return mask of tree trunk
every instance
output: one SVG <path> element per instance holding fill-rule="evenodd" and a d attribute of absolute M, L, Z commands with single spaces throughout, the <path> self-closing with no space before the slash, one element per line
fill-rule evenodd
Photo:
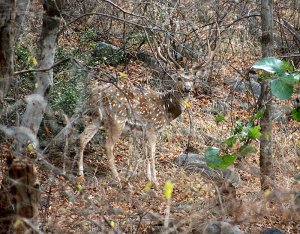
<path fill-rule="evenodd" d="M 259 98 L 260 102 L 260 108 L 265 108 L 265 112 L 262 118 L 260 123 L 261 127 L 260 150 L 260 159 L 261 181 L 261 186 L 262 190 L 271 189 L 273 186 L 272 181 L 274 173 L 273 168 L 273 160 L 272 137 L 272 96 L 270 86 L 270 80 L 265 80 L 261 82 L 261 93 Z M 261 0 L 261 14 L 262 36 L 262 57 L 269 57 L 274 55 L 273 48 L 274 41 L 273 34 L 273 0 Z"/>
<path fill-rule="evenodd" d="M 14 66 L 13 60 L 14 58 L 14 52 L 13 47 L 14 49 L 15 33 L 15 0 L 0 0 L 0 16 L 1 14 L 0 21 L 0 115 L 1 117 L 4 105 L 4 99 L 6 96 L 9 88 L 10 82 L 13 76 Z"/>
<path fill-rule="evenodd" d="M 36 226 L 35 222 L 38 214 L 38 207 L 40 194 L 39 189 L 39 184 L 35 167 L 33 163 L 23 158 L 16 159 L 10 158 L 8 160 L 8 176 L 5 176 L 1 186 L 0 195 L 0 233 L 32 233 L 30 231 L 34 230 Z M 27 222 L 24 220 L 27 219 Z"/>
<path fill-rule="evenodd" d="M 15 31 L 16 38 L 16 42 L 18 41 L 21 34 L 23 30 L 23 27 L 26 15 L 27 15 L 28 11 L 31 1 L 29 0 L 21 0 L 17 1 L 16 2 L 16 10 L 17 8 L 16 15 L 16 29 L 15 27 L 16 33 Z"/>
<path fill-rule="evenodd" d="M 57 36 L 59 30 L 60 20 L 60 15 L 58 7 L 55 0 L 48 0 L 44 5 L 45 13 L 43 19 L 43 26 L 40 41 L 38 57 L 39 64 L 38 68 L 50 70 L 37 73 L 37 88 L 35 93 L 26 98 L 28 105 L 22 120 L 22 126 L 8 132 L 14 132 L 15 139 L 14 143 L 15 157 L 10 156 L 8 160 L 8 173 L 5 174 L 2 183 L 0 193 L 0 233 L 31 233 L 36 229 L 36 223 L 38 214 L 39 194 L 39 186 L 35 164 L 31 159 L 26 156 L 36 141 L 29 141 L 25 139 L 34 139 L 38 131 L 47 103 L 46 99 L 49 89 L 53 82 L 53 72 L 50 68 L 54 63 L 54 58 Z M 12 79 L 14 70 L 13 57 L 13 49 L 16 41 L 15 34 L 15 29 L 17 25 L 23 23 L 24 17 L 20 16 L 16 22 L 15 13 L 16 2 L 12 0 L 8 1 L 0 0 L 0 67 L 0 111 L 2 112 L 3 108 L 4 98 L 7 94 L 9 87 L 10 80 Z M 16 6 L 27 9 L 29 1 L 27 0 Z"/>
<path fill-rule="evenodd" d="M 47 97 L 51 87 L 53 84 L 53 70 L 48 68 L 53 66 L 54 62 L 54 58 L 56 47 L 56 43 L 59 30 L 60 21 L 59 12 L 57 9 L 57 5 L 51 1 L 47 1 L 44 5 L 45 12 L 43 16 L 43 20 L 42 31 L 40 38 L 39 45 L 39 51 L 37 56 L 38 62 L 38 69 L 49 69 L 49 70 L 37 72 L 36 74 L 37 80 L 37 87 L 34 93 L 30 95 L 26 98 L 27 105 L 26 110 L 22 118 L 21 126 L 27 128 L 35 135 L 37 135 L 47 104 Z M 23 143 L 21 139 L 17 139 L 14 143 L 15 152 L 21 155 L 24 151 L 24 147 L 27 147 Z"/>

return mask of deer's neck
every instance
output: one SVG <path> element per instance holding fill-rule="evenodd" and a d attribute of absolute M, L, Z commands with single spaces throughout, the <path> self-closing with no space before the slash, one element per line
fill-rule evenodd
<path fill-rule="evenodd" d="M 184 101 L 188 99 L 188 95 L 183 96 L 179 91 L 171 91 L 166 93 L 165 92 L 162 96 L 162 99 L 164 103 L 166 111 L 169 121 L 170 122 L 180 116 L 185 109 L 186 105 L 185 105 Z"/>

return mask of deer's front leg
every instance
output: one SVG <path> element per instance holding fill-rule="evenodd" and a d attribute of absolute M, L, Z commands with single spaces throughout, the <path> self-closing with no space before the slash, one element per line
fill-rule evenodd
<path fill-rule="evenodd" d="M 79 145 L 79 149 L 78 156 L 79 154 L 78 165 L 78 172 L 79 176 L 83 176 L 84 175 L 83 170 L 83 158 L 84 150 L 88 142 L 92 139 L 99 129 L 100 125 L 100 121 L 98 120 L 94 120 L 93 122 L 88 125 L 80 135 Z"/>
<path fill-rule="evenodd" d="M 147 134 L 147 138 L 148 148 L 147 152 L 148 152 L 151 162 L 150 164 L 150 168 L 147 169 L 150 170 L 150 173 L 147 174 L 150 175 L 150 179 L 149 177 L 148 179 L 155 184 L 157 184 L 156 170 L 155 167 L 155 158 L 156 140 L 157 138 L 156 133 L 154 129 L 150 129 Z"/>

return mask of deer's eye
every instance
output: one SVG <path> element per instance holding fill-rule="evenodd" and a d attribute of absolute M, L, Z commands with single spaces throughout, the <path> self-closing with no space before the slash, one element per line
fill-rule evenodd
<path fill-rule="evenodd" d="M 183 81 L 183 78 L 182 77 L 178 77 L 178 81 Z"/>

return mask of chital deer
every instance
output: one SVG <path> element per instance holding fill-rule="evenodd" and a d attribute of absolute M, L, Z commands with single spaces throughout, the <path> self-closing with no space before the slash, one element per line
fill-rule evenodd
<path fill-rule="evenodd" d="M 83 155 L 85 146 L 93 137 L 98 131 L 100 126 L 103 126 L 106 131 L 106 136 L 105 149 L 109 161 L 109 165 L 114 177 L 119 181 L 119 176 L 115 164 L 113 150 L 116 143 L 120 137 L 122 132 L 137 132 L 142 133 L 146 142 L 146 157 L 150 159 L 150 170 L 148 170 L 148 179 L 156 184 L 155 155 L 156 142 L 158 132 L 160 131 L 173 120 L 182 114 L 186 107 L 186 102 L 193 87 L 194 71 L 196 67 L 198 70 L 206 65 L 207 63 L 198 64 L 193 70 L 185 71 L 177 64 L 175 60 L 171 59 L 178 69 L 173 78 L 175 84 L 173 90 L 165 93 L 160 93 L 143 89 L 128 85 L 120 85 L 117 87 L 112 84 L 109 84 L 103 87 L 98 87 L 93 90 L 90 102 L 92 106 L 92 120 L 80 136 L 79 155 L 79 161 L 78 165 L 79 171 L 79 175 L 83 175 Z M 167 61 L 161 54 L 158 49 L 158 56 L 165 61 Z"/>

